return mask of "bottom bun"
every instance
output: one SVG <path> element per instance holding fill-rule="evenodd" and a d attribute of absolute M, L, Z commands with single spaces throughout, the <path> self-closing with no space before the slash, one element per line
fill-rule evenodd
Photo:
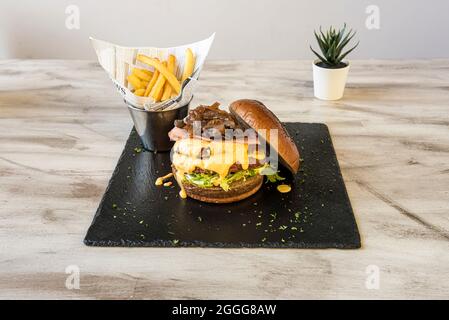
<path fill-rule="evenodd" d="M 258 191 L 261 187 L 263 183 L 263 176 L 259 175 L 255 175 L 257 176 L 250 177 L 245 180 L 240 180 L 235 182 L 230 185 L 230 190 L 226 191 L 219 186 L 206 188 L 199 187 L 189 183 L 183 183 L 187 196 L 192 198 L 203 202 L 214 203 L 230 203 L 239 201 L 249 197 Z"/>

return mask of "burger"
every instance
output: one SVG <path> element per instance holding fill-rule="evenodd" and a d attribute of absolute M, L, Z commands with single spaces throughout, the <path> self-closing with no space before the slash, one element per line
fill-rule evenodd
<path fill-rule="evenodd" d="M 209 106 L 201 105 L 190 111 L 185 119 L 175 121 L 174 127 L 169 133 L 170 139 L 176 141 L 172 149 L 172 167 L 173 173 L 181 189 L 180 194 L 182 198 L 189 197 L 200 201 L 212 203 L 232 203 L 246 198 L 257 192 L 262 186 L 264 179 L 273 182 L 285 179 L 280 177 L 277 170 L 270 161 L 274 154 L 280 161 L 292 174 L 296 174 L 299 168 L 299 153 L 294 142 L 277 117 L 261 102 L 254 100 L 243 99 L 233 102 L 229 107 L 229 112 L 220 109 L 218 102 Z"/>

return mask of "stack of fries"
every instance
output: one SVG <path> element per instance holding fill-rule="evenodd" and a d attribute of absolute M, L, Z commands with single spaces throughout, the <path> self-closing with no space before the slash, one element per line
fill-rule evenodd
<path fill-rule="evenodd" d="M 127 78 L 128 83 L 132 86 L 131 90 L 136 96 L 145 97 L 151 97 L 154 102 L 163 102 L 180 94 L 181 84 L 184 80 L 191 76 L 194 70 L 195 62 L 195 56 L 193 52 L 190 48 L 186 49 L 184 69 L 179 80 L 176 76 L 177 64 L 176 58 L 174 55 L 170 54 L 167 61 L 161 61 L 157 58 L 152 58 L 142 54 L 138 55 L 136 60 L 144 65 L 149 67 L 149 69 L 133 68 Z"/>
<path fill-rule="evenodd" d="M 161 110 L 169 107 L 176 108 L 176 103 L 171 104 L 170 100 L 179 100 L 178 104 L 186 103 L 181 99 L 190 97 L 180 91 L 185 79 L 190 78 L 197 79 L 202 69 L 214 39 L 215 33 L 206 39 L 185 45 L 167 48 L 149 47 L 125 47 L 91 37 L 92 44 L 100 64 L 108 74 L 128 106 L 131 106 L 149 111 Z M 195 81 L 191 81 L 181 90 L 189 92 L 192 97 L 195 86 Z"/>

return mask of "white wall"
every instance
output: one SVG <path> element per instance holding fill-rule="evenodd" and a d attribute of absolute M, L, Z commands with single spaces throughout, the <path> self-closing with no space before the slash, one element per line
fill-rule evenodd
<path fill-rule="evenodd" d="M 320 25 L 341 24 L 345 21 L 357 30 L 361 43 L 353 58 L 428 58 L 449 57 L 449 0 L 341 0 L 337 1 L 325 0 L 302 1 L 286 0 L 106 0 L 99 1 L 77 0 L 0 0 L 0 58 L 52 58 L 95 59 L 94 54 L 87 37 L 91 35 L 125 45 L 169 46 L 191 42 L 203 38 L 216 31 L 217 37 L 209 58 L 216 59 L 292 59 L 313 57 L 308 47 L 313 41 L 312 31 Z M 369 30 L 364 26 L 367 15 L 365 11 L 368 5 L 377 5 L 380 10 L 380 30 Z M 70 30 L 66 28 L 66 7 L 72 3 L 80 8 L 80 30 Z"/>

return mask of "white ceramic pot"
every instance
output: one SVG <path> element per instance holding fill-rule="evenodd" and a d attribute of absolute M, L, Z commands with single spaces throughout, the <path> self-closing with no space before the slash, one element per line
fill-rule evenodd
<path fill-rule="evenodd" d="M 315 60 L 313 63 L 313 65 L 314 94 L 316 98 L 324 100 L 340 100 L 343 96 L 345 87 L 350 64 L 348 60 L 343 62 L 347 64 L 346 67 L 336 69 L 332 69 L 320 67 L 315 64 L 321 60 Z"/>

